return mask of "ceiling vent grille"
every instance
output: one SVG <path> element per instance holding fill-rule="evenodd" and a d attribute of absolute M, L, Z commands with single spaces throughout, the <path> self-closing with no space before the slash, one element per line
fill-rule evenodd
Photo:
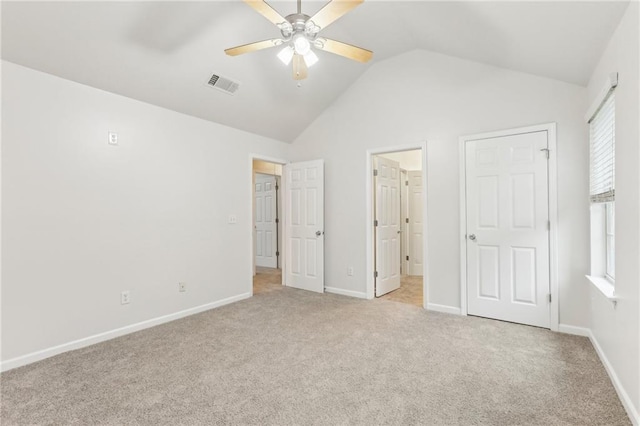
<path fill-rule="evenodd" d="M 238 91 L 240 83 L 224 77 L 215 74 L 212 75 L 207 84 L 208 86 L 219 90 L 223 92 L 228 94 L 233 95 Z"/>

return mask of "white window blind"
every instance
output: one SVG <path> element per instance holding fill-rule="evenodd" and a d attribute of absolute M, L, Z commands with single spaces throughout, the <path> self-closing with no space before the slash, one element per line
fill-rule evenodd
<path fill-rule="evenodd" d="M 614 201 L 615 195 L 615 100 L 614 91 L 611 90 L 601 106 L 596 112 L 589 122 L 590 126 L 590 194 L 591 202 L 609 202 Z"/>

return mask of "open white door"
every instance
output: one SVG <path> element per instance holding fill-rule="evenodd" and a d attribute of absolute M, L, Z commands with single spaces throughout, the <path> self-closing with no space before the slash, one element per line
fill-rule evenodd
<path fill-rule="evenodd" d="M 324 160 L 315 160 L 304 162 L 287 164 L 284 168 L 285 180 L 285 234 L 286 242 L 285 285 L 291 287 L 323 293 L 324 289 Z"/>
<path fill-rule="evenodd" d="M 260 174 L 256 173 L 255 178 L 255 239 L 256 243 L 255 254 L 255 262 L 256 266 L 275 268 L 277 267 L 277 259 L 276 255 L 277 249 L 276 224 L 276 201 L 275 203 L 277 181 L 275 176 Z"/>
<path fill-rule="evenodd" d="M 409 234 L 409 268 L 408 275 L 419 276 L 423 276 L 423 199 L 422 176 L 422 171 L 411 171 L 408 173 L 409 201 L 409 223 L 407 227 Z"/>
<path fill-rule="evenodd" d="M 467 286 L 468 314 L 548 328 L 550 324 L 550 286 L 548 172 L 548 135 L 546 130 L 477 140 L 466 141 L 466 216 Z"/>
<path fill-rule="evenodd" d="M 400 168 L 397 162 L 381 157 L 374 157 L 374 166 L 376 171 L 375 180 L 375 248 L 376 269 L 375 288 L 376 298 L 400 287 L 401 276 L 400 271 Z"/>

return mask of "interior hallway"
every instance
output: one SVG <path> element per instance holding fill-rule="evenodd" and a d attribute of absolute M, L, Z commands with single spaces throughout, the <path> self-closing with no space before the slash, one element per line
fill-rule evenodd
<path fill-rule="evenodd" d="M 403 275 L 401 278 L 401 284 L 400 288 L 384 295 L 379 298 L 389 300 L 410 304 L 421 307 L 423 306 L 423 276 L 415 276 Z"/>
<path fill-rule="evenodd" d="M 253 295 L 280 290 L 282 290 L 282 273 L 281 269 L 262 267 L 256 266 L 256 274 L 253 279 Z"/>

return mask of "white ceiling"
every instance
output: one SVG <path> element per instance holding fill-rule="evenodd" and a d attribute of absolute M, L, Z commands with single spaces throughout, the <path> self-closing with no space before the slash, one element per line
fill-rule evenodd
<path fill-rule="evenodd" d="M 243 3 L 239 0 L 204 2 L 2 2 L 2 59 L 102 89 L 240 129 L 288 142 L 292 141 L 369 67 L 386 58 L 416 49 L 425 49 L 585 86 L 599 57 L 628 5 L 628 1 L 576 2 L 485 2 L 381 1 L 369 0 L 323 31 L 322 35 L 373 50 L 375 59 L 365 65 L 323 52 L 319 52 L 320 62 L 309 70 L 310 76 L 299 89 L 291 77 L 291 71 L 276 59 L 277 48 L 235 57 L 226 57 L 224 48 L 279 36 L 278 29 Z M 205 86 L 212 72 L 240 81 L 242 86 L 234 97 Z M 295 12 L 295 1 L 270 3 L 283 15 Z M 311 15 L 325 3 L 303 1 L 303 12 Z"/>

